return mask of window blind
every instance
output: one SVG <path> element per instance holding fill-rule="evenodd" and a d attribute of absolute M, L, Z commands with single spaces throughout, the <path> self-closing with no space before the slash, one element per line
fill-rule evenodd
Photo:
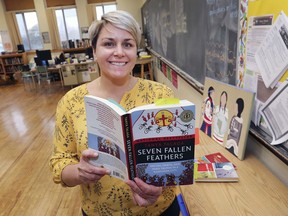
<path fill-rule="evenodd" d="M 108 3 L 108 2 L 112 3 L 116 3 L 116 1 L 114 0 L 87 0 L 88 5 L 89 4 L 102 3 Z"/>
<path fill-rule="evenodd" d="M 51 7 L 67 6 L 76 5 L 75 0 L 60 0 L 62 1 L 56 0 L 46 0 L 46 4 L 48 8 Z"/>
<path fill-rule="evenodd" d="M 20 0 L 4 0 L 5 8 L 6 6 L 6 11 L 17 11 L 28 10 L 35 9 L 34 0 L 27 0 L 23 1 L 25 0 L 18 1 Z"/>

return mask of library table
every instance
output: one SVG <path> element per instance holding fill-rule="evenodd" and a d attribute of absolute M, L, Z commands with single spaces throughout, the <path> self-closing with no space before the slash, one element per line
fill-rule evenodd
<path fill-rule="evenodd" d="M 194 215 L 208 216 L 215 215 L 252 215 L 267 216 L 273 215 L 281 216 L 288 215 L 288 187 L 286 186 L 252 154 L 247 151 L 245 159 L 241 161 L 217 143 L 200 131 L 200 144 L 196 145 L 195 150 L 195 158 L 211 153 L 220 152 L 237 167 L 237 171 L 239 178 L 239 182 L 231 183 L 208 183 L 198 182 L 188 186 L 182 186 L 180 188 L 188 209 L 191 216 Z M 253 143 L 247 143 L 247 145 L 253 145 Z"/>

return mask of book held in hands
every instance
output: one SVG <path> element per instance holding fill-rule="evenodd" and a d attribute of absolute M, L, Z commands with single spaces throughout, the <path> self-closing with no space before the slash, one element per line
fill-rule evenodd
<path fill-rule="evenodd" d="M 120 105 L 112 101 L 89 95 L 84 97 L 85 103 L 87 120 L 88 138 L 88 147 L 97 150 L 99 155 L 97 159 L 90 159 L 91 164 L 98 166 L 103 166 L 111 171 L 111 176 L 124 180 L 131 179 L 138 177 L 148 184 L 159 186 L 168 186 L 193 184 L 195 132 L 195 104 L 186 100 L 181 100 L 173 98 L 156 101 L 156 103 L 137 107 L 126 112 Z"/>

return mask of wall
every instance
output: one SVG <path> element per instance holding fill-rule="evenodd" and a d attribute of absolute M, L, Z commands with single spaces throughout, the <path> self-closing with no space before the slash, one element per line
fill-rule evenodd
<path fill-rule="evenodd" d="M 251 135 L 249 134 L 247 144 L 247 149 L 246 151 L 256 156 L 266 167 L 286 185 L 288 186 L 288 172 L 287 165 L 278 158 L 270 151 L 266 148 L 260 143 Z M 188 84 L 185 80 L 178 76 L 178 89 L 176 89 L 168 79 L 164 76 L 162 72 L 157 69 L 157 67 L 154 67 L 155 78 L 158 82 L 163 83 L 170 87 L 175 92 L 175 96 L 181 99 L 187 99 L 192 101 L 196 106 L 196 116 L 200 116 L 200 113 L 197 113 L 197 109 L 200 112 L 202 103 L 202 94 L 201 94 Z M 200 125 L 200 118 L 196 118 L 196 125 Z"/>
<path fill-rule="evenodd" d="M 142 30 L 142 23 L 141 8 L 142 6 L 145 2 L 145 0 L 117 0 L 117 9 L 122 10 L 124 10 L 130 13 L 136 20 L 139 24 Z"/>
<path fill-rule="evenodd" d="M 4 30 L 7 31 L 8 29 L 6 22 L 5 14 L 5 10 L 3 2 L 3 0 L 0 0 L 0 30 Z"/>
<path fill-rule="evenodd" d="M 87 15 L 87 10 L 86 12 L 87 4 L 87 0 L 76 0 L 76 4 L 78 17 L 79 20 L 78 20 L 80 28 L 82 27 L 86 27 L 90 25 L 89 21 L 88 20 L 88 16 L 82 16 L 85 14 Z"/>
<path fill-rule="evenodd" d="M 40 32 L 49 32 L 49 28 L 47 19 L 46 18 L 46 10 L 45 6 L 44 1 L 40 1 L 34 0 L 35 9 L 37 12 L 39 27 Z M 52 47 L 51 43 L 45 43 L 43 49 L 52 49 Z"/>

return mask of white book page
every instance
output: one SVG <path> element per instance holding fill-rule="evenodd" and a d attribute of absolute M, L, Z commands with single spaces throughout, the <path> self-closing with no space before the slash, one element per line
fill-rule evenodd
<path fill-rule="evenodd" d="M 288 19 L 285 13 L 282 11 L 278 17 L 263 41 L 260 46 L 255 55 L 255 59 L 258 67 L 261 74 L 266 87 L 269 88 L 269 87 L 273 88 L 277 82 L 281 77 L 286 70 L 288 66 Z"/>
<path fill-rule="evenodd" d="M 123 138 L 122 134 L 122 130 L 119 129 L 122 128 L 121 115 L 111 108 L 108 107 L 112 105 L 112 103 L 108 105 L 104 105 L 108 102 L 104 99 L 97 101 L 92 98 L 94 97 L 86 96 L 85 99 L 86 106 L 87 120 L 88 132 L 94 134 L 98 135 L 102 137 L 110 140 L 123 148 L 124 148 Z"/>
<path fill-rule="evenodd" d="M 267 33 L 270 29 L 272 24 L 273 17 L 272 13 L 264 16 L 254 16 L 249 18 L 248 24 L 248 28 L 246 46 L 247 48 L 246 53 L 246 67 L 247 69 L 258 73 L 258 68 L 255 59 L 255 54 L 257 50 L 258 50 L 260 46 L 262 41 L 264 40 Z"/>
<path fill-rule="evenodd" d="M 85 104 L 87 121 L 88 137 L 89 147 L 93 149 L 98 150 L 98 154 L 99 154 L 97 159 L 91 159 L 89 162 L 96 166 L 103 166 L 111 171 L 111 176 L 124 180 L 128 178 L 126 163 L 125 150 L 124 141 L 122 133 L 122 121 L 120 113 L 124 114 L 126 112 L 112 102 L 99 98 L 96 101 L 94 96 L 85 96 Z M 111 108 L 112 106 L 119 111 L 117 112 Z"/>
<path fill-rule="evenodd" d="M 273 137 L 272 145 L 276 145 L 282 143 L 288 139 L 288 108 L 287 110 L 288 104 L 288 81 L 285 81 L 270 97 L 261 108 L 261 113 L 263 116 L 268 125 Z"/>

